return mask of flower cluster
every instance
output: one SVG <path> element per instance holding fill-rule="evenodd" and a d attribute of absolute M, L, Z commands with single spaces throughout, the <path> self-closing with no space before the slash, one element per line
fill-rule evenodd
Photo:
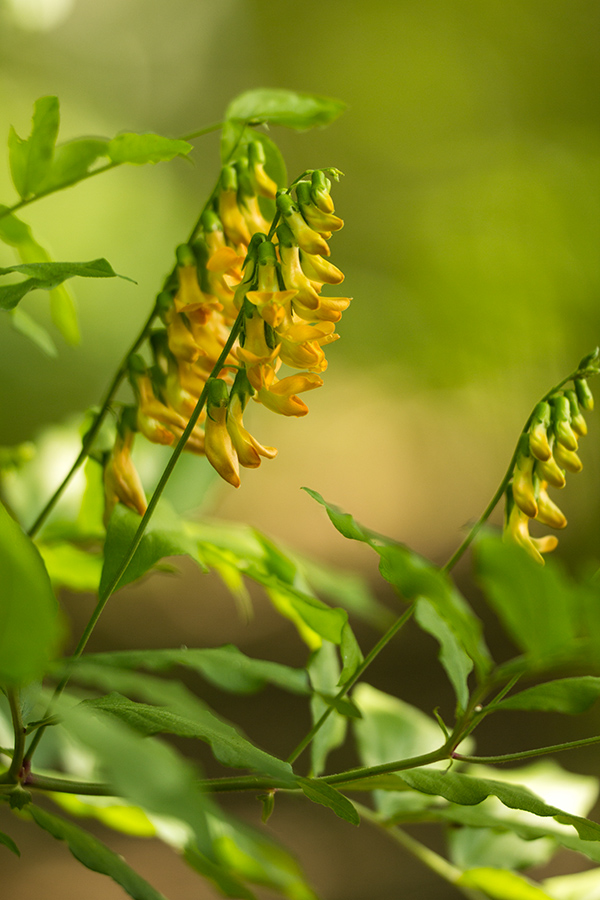
<path fill-rule="evenodd" d="M 582 468 L 582 462 L 577 453 L 579 437 L 587 435 L 587 425 L 581 410 L 593 410 L 593 397 L 586 378 L 582 375 L 573 379 L 573 388 L 556 391 L 546 400 L 538 404 L 519 443 L 511 482 L 506 491 L 504 538 L 520 545 L 537 561 L 543 564 L 542 554 L 553 551 L 559 542 L 553 534 L 534 539 L 529 533 L 529 522 L 533 519 L 554 529 L 563 529 L 567 523 L 566 517 L 549 496 L 548 487 L 563 488 L 566 482 L 565 472 L 578 473 Z M 597 358 L 582 360 L 579 371 L 585 371 L 588 364 Z"/>
<path fill-rule="evenodd" d="M 338 338 L 334 328 L 351 299 L 323 296 L 323 286 L 341 284 L 345 275 L 329 261 L 329 238 L 344 225 L 333 209 L 330 177 L 338 178 L 337 170 L 312 170 L 288 190 L 280 191 L 265 170 L 265 152 L 261 141 L 251 141 L 242 157 L 223 168 L 215 195 L 203 214 L 195 241 L 177 249 L 176 285 L 160 294 L 156 303 L 162 326 L 150 334 L 151 365 L 138 354 L 129 359 L 129 375 L 135 398 L 135 406 L 124 408 L 118 422 L 116 443 L 105 464 L 106 521 L 118 501 L 142 514 L 147 504 L 130 456 L 135 431 L 155 443 L 173 445 L 181 436 L 202 394 L 207 401 L 184 447 L 188 451 L 204 455 L 223 478 L 236 487 L 240 485 L 239 467 L 258 467 L 262 457 L 274 458 L 277 449 L 260 444 L 243 426 L 243 413 L 251 398 L 274 412 L 287 416 L 304 416 L 309 409 L 298 395 L 322 385 L 321 373 L 327 368 L 324 347 Z M 279 378 L 282 364 L 301 371 Z M 262 212 L 269 207 L 275 211 L 269 223 Z M 218 371 L 212 371 L 231 343 Z M 236 341 L 230 342 L 232 328 L 236 328 Z"/>

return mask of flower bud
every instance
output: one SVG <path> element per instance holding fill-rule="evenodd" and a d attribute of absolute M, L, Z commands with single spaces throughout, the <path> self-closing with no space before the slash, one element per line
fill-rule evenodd
<path fill-rule="evenodd" d="M 557 441 L 553 448 L 553 453 L 557 463 L 569 472 L 576 473 L 581 472 L 583 465 L 578 455 L 573 451 L 568 450 L 560 443 Z"/>
<path fill-rule="evenodd" d="M 301 266 L 304 273 L 309 279 L 315 282 L 320 282 L 328 284 L 339 284 L 343 282 L 345 277 L 343 272 L 327 260 L 325 260 L 322 256 L 300 252 L 300 258 Z"/>
<path fill-rule="evenodd" d="M 330 251 L 327 242 L 317 231 L 309 226 L 287 192 L 279 192 L 276 199 L 277 206 L 285 221 L 292 232 L 300 248 L 311 254 L 330 256 Z"/>
<path fill-rule="evenodd" d="M 546 490 L 546 482 L 541 482 L 539 487 L 537 496 L 538 510 L 536 520 L 543 524 L 556 529 L 561 529 L 567 526 L 567 520 L 562 512 L 549 496 Z"/>
<path fill-rule="evenodd" d="M 255 193 L 274 201 L 277 191 L 277 184 L 265 171 L 266 156 L 263 144 L 259 141 L 251 141 L 248 145 L 248 153 L 249 173 Z"/>
<path fill-rule="evenodd" d="M 312 201 L 318 209 L 325 213 L 334 213 L 334 205 L 330 193 L 331 183 L 322 170 L 316 170 L 312 172 L 311 181 L 311 190 L 310 194 Z"/>
<path fill-rule="evenodd" d="M 527 452 L 528 446 L 527 435 L 522 435 L 525 440 L 521 440 L 521 446 L 513 473 L 512 490 L 514 500 L 518 507 L 530 518 L 535 518 L 538 511 L 533 482 L 533 470 L 535 458 Z"/>
<path fill-rule="evenodd" d="M 311 190 L 308 182 L 301 182 L 296 185 L 296 193 L 299 207 L 303 217 L 308 224 L 316 231 L 329 238 L 332 232 L 340 230 L 344 224 L 343 220 L 332 213 L 324 212 L 314 204 L 311 198 Z"/>
<path fill-rule="evenodd" d="M 220 379 L 210 379 L 207 403 L 207 416 L 205 426 L 205 434 L 204 451 L 209 462 L 224 480 L 236 487 L 240 486 L 239 469 L 239 461 L 226 425 L 227 413 L 229 398 L 226 384 Z"/>
<path fill-rule="evenodd" d="M 576 451 L 578 447 L 578 443 L 577 438 L 571 427 L 570 420 L 570 406 L 567 398 L 562 394 L 551 398 L 553 427 L 558 443 L 569 451 Z"/>
<path fill-rule="evenodd" d="M 579 403 L 583 409 L 591 411 L 594 407 L 594 400 L 593 395 L 585 378 L 575 378 L 574 383 L 577 396 Z"/>
<path fill-rule="evenodd" d="M 570 406 L 571 424 L 572 429 L 579 435 L 583 436 L 587 435 L 588 430 L 586 421 L 580 410 L 576 391 L 571 389 L 564 392 Z"/>
<path fill-rule="evenodd" d="M 550 422 L 550 418 L 551 412 L 549 404 L 541 401 L 535 409 L 529 431 L 529 447 L 533 455 L 538 459 L 544 461 L 549 460 L 552 455 L 547 433 Z"/>

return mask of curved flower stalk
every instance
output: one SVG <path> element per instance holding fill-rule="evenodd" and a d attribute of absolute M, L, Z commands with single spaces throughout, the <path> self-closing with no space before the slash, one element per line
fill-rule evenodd
<path fill-rule="evenodd" d="M 566 472 L 579 473 L 583 466 L 578 451 L 579 438 L 587 434 L 587 426 L 582 410 L 593 410 L 593 397 L 584 373 L 595 374 L 598 370 L 598 351 L 581 361 L 577 374 L 572 380 L 572 387 L 557 390 L 537 405 L 518 446 L 512 478 L 506 489 L 504 539 L 519 544 L 539 563 L 545 563 L 542 554 L 553 551 L 559 542 L 555 535 L 538 538 L 530 536 L 529 527 L 532 519 L 556 530 L 566 527 L 567 519 L 548 494 L 548 487 L 560 489 L 566 485 Z"/>
<path fill-rule="evenodd" d="M 181 436 L 202 395 L 208 391 L 207 410 L 201 414 L 184 449 L 206 457 L 223 479 L 237 488 L 240 484 L 240 468 L 255 468 L 278 453 L 275 448 L 261 444 L 244 426 L 243 415 L 251 399 L 279 415 L 301 417 L 308 413 L 308 407 L 298 395 L 321 386 L 327 363 L 325 347 L 339 338 L 334 329 L 351 299 L 323 296 L 323 288 L 343 282 L 344 273 L 329 261 L 331 235 L 344 225 L 334 210 L 330 177 L 337 179 L 340 173 L 332 169 L 312 171 L 281 192 L 265 170 L 265 152 L 260 141 L 250 141 L 243 155 L 223 168 L 215 195 L 202 217 L 194 243 L 178 246 L 175 284 L 159 296 L 158 304 L 161 326 L 150 334 L 151 365 L 138 354 L 129 360 L 130 379 L 135 398 L 127 440 L 118 435 L 113 453 L 107 460 L 105 473 L 107 519 L 117 501 L 141 513 L 143 491 L 128 454 L 136 430 L 153 443 L 174 445 Z M 132 489 L 115 490 L 115 465 L 126 457 Z M 234 322 L 241 315 L 240 334 L 228 354 L 220 372 L 213 372 L 229 339 Z M 271 223 L 264 218 L 264 203 L 270 201 L 276 212 Z M 298 371 L 281 376 L 282 365 Z"/>

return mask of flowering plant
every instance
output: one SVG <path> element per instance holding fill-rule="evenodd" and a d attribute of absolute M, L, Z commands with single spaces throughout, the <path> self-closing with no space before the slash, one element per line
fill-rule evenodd
<path fill-rule="evenodd" d="M 300 395 L 323 385 L 326 350 L 351 299 L 329 294 L 345 277 L 330 259 L 330 239 L 344 224 L 335 211 L 332 190 L 341 173 L 330 167 L 308 169 L 288 185 L 281 155 L 262 124 L 302 129 L 329 123 L 343 111 L 339 101 L 285 91 L 261 90 L 245 93 L 231 103 L 222 124 L 221 167 L 216 183 L 186 241 L 176 248 L 174 265 L 100 403 L 83 424 L 80 453 L 32 523 L 23 520 L 18 490 L 30 479 L 30 445 L 1 449 L 0 587 L 0 799 L 20 816 L 64 842 L 83 865 L 112 878 L 136 900 L 157 900 L 163 895 L 76 820 L 94 818 L 110 828 L 165 841 L 224 897 L 254 898 L 255 883 L 291 900 L 316 898 L 293 854 L 276 842 L 277 804 L 291 794 L 318 803 L 350 824 L 373 823 L 469 899 L 596 897 L 600 871 L 535 883 L 521 872 L 565 847 L 600 862 L 600 826 L 586 817 L 587 808 L 562 809 L 534 791 L 539 768 L 505 771 L 495 766 L 600 742 L 598 735 L 548 746 L 514 749 L 492 756 L 474 756 L 474 731 L 489 715 L 539 711 L 581 714 L 599 697 L 600 599 L 597 577 L 575 583 L 543 557 L 557 545 L 556 537 L 530 537 L 531 521 L 560 530 L 567 521 L 547 491 L 565 486 L 565 471 L 579 472 L 578 440 L 588 431 L 583 413 L 594 408 L 588 379 L 600 370 L 600 354 L 596 349 L 534 407 L 496 494 L 447 563 L 439 568 L 404 545 L 362 526 L 308 488 L 342 537 L 363 543 L 378 555 L 381 575 L 399 594 L 401 612 L 382 606 L 363 585 L 308 564 L 255 530 L 183 518 L 169 506 L 164 493 L 182 451 L 205 458 L 228 484 L 240 487 L 240 468 L 254 469 L 278 453 L 251 434 L 242 420 L 251 400 L 282 416 L 304 417 L 309 409 Z M 58 99 L 46 96 L 36 103 L 30 137 L 9 136 L 9 162 L 19 201 L 0 208 L 0 239 L 19 254 L 20 263 L 1 269 L 0 305 L 20 332 L 47 350 L 51 338 L 19 305 L 31 290 L 48 291 L 54 320 L 68 341 L 77 336 L 75 310 L 66 283 L 70 278 L 118 278 L 108 261 L 54 262 L 19 215 L 29 204 L 121 165 L 155 163 L 187 155 L 206 128 L 180 140 L 139 133 L 58 143 Z M 85 652 L 95 625 L 113 594 L 151 571 L 165 558 L 184 555 L 221 574 L 237 596 L 243 596 L 242 576 L 263 586 L 278 612 L 292 621 L 309 650 L 304 668 L 248 657 L 234 646 Z M 229 693 L 251 694 L 268 684 L 307 700 L 312 726 L 296 735 L 285 759 L 265 750 L 220 716 L 171 673 L 183 667 Z M 456 701 L 451 722 L 369 686 L 363 676 L 380 653 L 412 627 L 433 636 Z M 481 622 L 450 574 L 474 539 L 476 573 L 486 599 L 519 652 L 498 663 L 486 645 Z M 61 657 L 66 630 L 59 597 L 62 589 L 94 592 L 97 603 L 71 654 Z M 138 439 L 173 448 L 157 485 L 150 495 L 135 465 L 134 444 Z M 176 735 L 205 743 L 224 772 L 209 778 L 159 735 Z M 248 792 L 260 800 L 265 827 L 245 825 L 216 803 L 219 793 Z M 447 859 L 414 838 L 404 827 L 415 822 L 437 823 L 448 835 Z M 356 766 L 329 771 L 329 755 L 351 731 L 357 742 Z M 348 612 L 380 628 L 382 635 L 363 656 Z M 507 505 L 503 541 L 482 528 L 503 496 Z M 80 468 L 85 474 L 75 508 L 60 499 Z M 20 852 L 10 835 L 0 833 L 5 851 Z M 127 401 L 116 393 L 129 380 Z M 553 781 L 567 777 L 555 765 Z"/>

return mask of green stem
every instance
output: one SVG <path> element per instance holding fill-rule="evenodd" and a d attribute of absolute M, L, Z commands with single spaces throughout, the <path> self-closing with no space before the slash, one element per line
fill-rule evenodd
<path fill-rule="evenodd" d="M 441 569 L 442 572 L 448 572 L 452 570 L 468 548 L 480 530 L 487 521 L 506 490 L 512 476 L 517 457 L 519 441 L 518 440 L 506 472 L 498 488 L 483 513 L 471 528 L 465 538 L 450 558 Z M 572 373 L 548 391 L 538 402 L 536 406 L 541 402 L 545 402 L 557 391 L 580 374 L 579 368 Z M 523 427 L 519 437 L 527 431 L 535 411 L 535 406 Z"/>
<path fill-rule="evenodd" d="M 362 818 L 363 818 L 382 830 L 391 838 L 434 873 L 453 886 L 469 900 L 485 900 L 485 895 L 478 891 L 461 885 L 458 882 L 462 872 L 447 860 L 396 826 L 390 826 L 385 823 L 370 809 L 358 803 L 354 803 Z"/>
<path fill-rule="evenodd" d="M 340 689 L 335 698 L 335 702 L 345 696 L 388 643 L 410 618 L 415 610 L 413 603 L 391 626 L 376 644 L 358 667 L 353 675 Z M 286 761 L 292 764 L 304 750 L 308 746 L 334 710 L 334 705 L 327 708 L 320 718 L 300 742 Z"/>
<path fill-rule="evenodd" d="M 483 757 L 464 755 L 454 752 L 452 758 L 463 762 L 489 764 L 503 763 L 542 756 L 544 755 L 596 744 L 600 743 L 600 736 L 593 737 L 547 746 L 531 750 L 494 756 L 487 756 Z"/>
<path fill-rule="evenodd" d="M 7 695 L 11 713 L 14 735 L 14 749 L 10 767 L 2 778 L 8 782 L 17 783 L 19 779 L 19 775 L 22 769 L 25 749 L 25 734 L 23 724 L 19 691 L 14 688 L 7 688 Z"/>
<path fill-rule="evenodd" d="M 35 789 L 45 791 L 53 791 L 63 793 L 97 796 L 116 796 L 114 789 L 108 785 L 86 782 L 80 782 L 75 780 L 35 774 L 30 774 L 24 782 L 24 786 L 28 789 Z"/>

